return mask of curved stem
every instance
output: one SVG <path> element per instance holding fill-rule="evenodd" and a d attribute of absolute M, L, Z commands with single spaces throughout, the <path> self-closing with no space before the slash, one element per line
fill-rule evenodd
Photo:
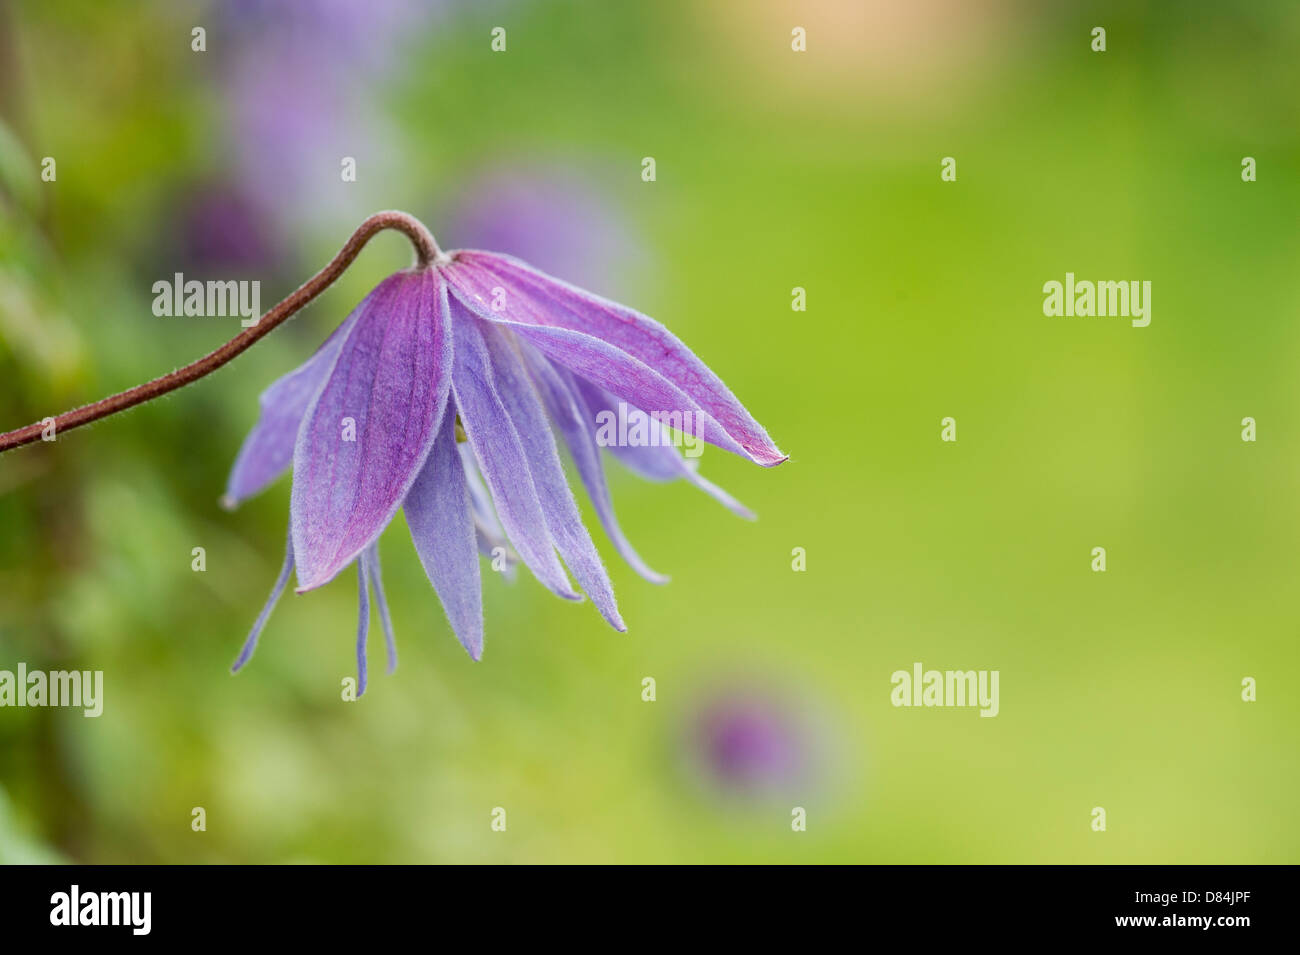
<path fill-rule="evenodd" d="M 56 433 L 82 426 L 148 401 L 198 380 L 229 362 L 306 305 L 337 280 L 373 236 L 384 229 L 396 229 L 408 236 L 415 248 L 419 268 L 447 260 L 427 228 L 415 218 L 403 212 L 387 211 L 373 214 L 361 224 L 330 263 L 286 298 L 273 307 L 254 324 L 214 351 L 190 364 L 146 383 L 67 412 L 52 419 Z M 44 420 L 0 435 L 0 453 L 40 440 L 51 419 Z"/>

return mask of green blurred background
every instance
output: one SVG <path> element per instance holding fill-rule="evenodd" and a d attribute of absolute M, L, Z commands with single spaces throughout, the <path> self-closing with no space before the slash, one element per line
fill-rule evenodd
<path fill-rule="evenodd" d="M 733 2 L 221 3 L 0 0 L 0 430 L 20 426 L 183 365 L 237 332 L 237 318 L 155 318 L 151 283 L 169 277 L 260 279 L 265 309 L 318 268 L 370 211 L 399 207 L 424 218 L 446 248 L 489 243 L 662 319 L 720 374 L 793 458 L 770 472 L 710 449 L 702 471 L 760 513 L 749 525 L 686 485 L 648 485 L 610 463 L 614 500 L 627 535 L 670 585 L 645 584 L 619 561 L 587 511 L 631 631 L 613 634 L 592 609 L 486 573 L 487 653 L 474 665 L 452 637 L 399 518 L 380 544 L 402 662 L 389 678 L 372 630 L 372 687 L 358 703 L 340 700 L 340 681 L 353 673 L 355 578 L 280 603 L 249 668 L 227 671 L 278 570 L 287 518 L 288 479 L 232 515 L 216 504 L 262 387 L 301 362 L 377 280 L 410 261 L 405 239 L 384 234 L 319 302 L 219 374 L 138 410 L 0 457 L 0 668 L 104 670 L 104 716 L 51 708 L 0 709 L 0 862 L 1297 862 L 1297 671 L 1300 426 L 1300 239 L 1300 7 L 1293 3 Z M 1001 713 L 891 707 L 889 674 L 918 660 L 928 668 L 1000 670 Z M 1042 316 L 1042 284 L 1070 270 L 1081 278 L 1152 281 L 1152 322 Z M 717 753 L 715 719 L 760 738 L 753 779 Z M 942 417 L 957 418 L 958 442 L 939 441 Z M 357 159 L 357 182 L 341 182 L 340 157 Z M 1241 181 L 1241 157 L 1256 157 L 1258 182 Z M 939 180 L 943 156 L 957 158 L 957 182 Z M 1108 571 L 1089 570 L 1094 546 L 1107 547 Z M 1093 26 L 1107 28 L 1107 52 L 1089 49 Z M 506 27 L 506 52 L 490 50 L 492 26 Z M 807 832 L 791 831 L 793 806 L 808 810 Z M 791 51 L 792 27 L 807 29 L 807 52 Z M 792 287 L 807 289 L 807 312 L 791 311 Z M 1240 438 L 1244 416 L 1259 422 L 1256 444 Z M 1107 832 L 1090 830 L 1093 806 L 1107 810 Z M 1258 680 L 1258 702 L 1240 700 L 1246 676 Z M 44 156 L 56 158 L 57 181 L 39 179 Z M 494 807 L 508 810 L 506 832 L 489 828 Z M 792 760 L 762 760 L 766 737 Z M 206 52 L 191 50 L 192 27 L 206 28 Z M 207 571 L 191 571 L 193 547 L 206 548 Z"/>

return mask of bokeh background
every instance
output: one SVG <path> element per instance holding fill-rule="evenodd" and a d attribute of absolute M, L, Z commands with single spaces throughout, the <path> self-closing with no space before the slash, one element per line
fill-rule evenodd
<path fill-rule="evenodd" d="M 229 515 L 216 503 L 263 386 L 302 361 L 376 281 L 410 261 L 404 238 L 386 234 L 311 308 L 214 377 L 130 413 L 0 457 L 0 668 L 104 670 L 106 710 L 0 709 L 0 862 L 1296 862 L 1300 529 L 1300 282 L 1300 7 L 1294 3 L 777 0 L 374 2 L 0 0 L 0 429 L 14 428 L 183 365 L 237 332 L 237 319 L 155 318 L 150 286 L 169 277 L 259 279 L 265 308 L 307 278 L 370 211 L 400 207 L 425 219 L 444 246 L 502 249 L 664 320 L 722 376 L 793 458 L 770 472 L 711 449 L 702 469 L 761 515 L 749 525 L 685 484 L 649 485 L 609 465 L 620 521 L 645 558 L 674 579 L 660 589 L 631 574 L 597 531 L 631 632 L 611 633 L 590 605 L 555 601 L 530 578 L 486 578 L 487 654 L 474 665 L 452 637 L 399 517 L 380 544 L 402 661 L 390 678 L 372 630 L 372 688 L 358 703 L 340 700 L 340 681 L 353 673 L 354 577 L 280 603 L 247 670 L 227 671 L 281 563 L 289 481 Z M 1002 711 L 893 708 L 889 674 L 918 660 L 931 669 L 999 669 Z M 1041 287 L 1065 275 L 1152 281 L 1152 323 L 1043 317 Z M 958 442 L 939 441 L 942 417 L 957 418 Z M 1258 182 L 1241 181 L 1241 157 L 1257 158 Z M 1094 546 L 1107 547 L 1108 572 L 1089 570 Z M 957 182 L 939 180 L 943 156 L 957 158 Z M 357 182 L 340 181 L 342 156 L 357 159 Z M 1094 25 L 1107 28 L 1107 52 L 1089 49 Z M 1244 416 L 1258 420 L 1258 442 L 1240 440 Z M 1107 832 L 1090 830 L 1092 807 L 1107 809 Z M 791 311 L 792 287 L 807 289 L 807 312 Z M 492 27 L 506 27 L 507 51 L 490 50 Z M 807 832 L 790 830 L 794 806 L 807 809 Z M 793 27 L 807 29 L 807 52 L 791 51 Z M 1240 700 L 1246 676 L 1258 680 L 1258 702 Z M 44 156 L 56 158 L 57 181 L 39 179 Z M 192 27 L 206 28 L 206 52 L 191 51 Z M 496 806 L 508 810 L 506 833 L 489 828 Z M 206 548 L 207 571 L 191 571 L 193 547 Z"/>

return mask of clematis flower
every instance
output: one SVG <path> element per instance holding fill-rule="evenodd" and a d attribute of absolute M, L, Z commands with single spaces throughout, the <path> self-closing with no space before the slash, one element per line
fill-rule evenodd
<path fill-rule="evenodd" d="M 484 634 L 479 556 L 501 548 L 557 596 L 571 601 L 587 596 L 611 627 L 625 631 L 608 575 L 583 522 L 561 465 L 555 434 L 563 441 L 602 525 L 618 552 L 641 576 L 660 584 L 667 579 L 647 566 L 621 532 L 612 508 L 595 427 L 596 414 L 621 403 L 663 428 L 653 415 L 688 414 L 702 439 L 766 467 L 786 460 L 764 430 L 711 370 L 661 324 L 626 307 L 582 291 L 506 255 L 463 250 L 391 276 L 377 286 L 305 364 L 272 384 L 260 397 L 260 418 L 240 449 L 223 500 L 230 507 L 256 493 L 292 466 L 289 540 L 281 573 L 233 668 L 246 664 L 272 609 L 295 571 L 299 594 L 324 585 L 353 563 L 358 565 L 360 608 L 356 648 L 359 693 L 366 685 L 365 654 L 372 589 L 386 636 L 390 669 L 397 663 L 392 628 L 382 587 L 376 541 L 400 508 L 404 510 L 416 551 L 459 641 L 474 660 L 481 658 Z M 669 441 L 650 446 L 608 449 L 650 480 L 689 480 L 743 516 L 752 516 L 733 498 L 701 478 Z"/>

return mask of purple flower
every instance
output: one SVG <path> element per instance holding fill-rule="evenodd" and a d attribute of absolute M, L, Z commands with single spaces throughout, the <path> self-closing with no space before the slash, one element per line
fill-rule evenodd
<path fill-rule="evenodd" d="M 230 476 L 224 501 L 230 506 L 258 492 L 292 464 L 289 543 L 282 572 L 234 667 L 245 664 L 272 608 L 296 568 L 299 594 L 325 584 L 356 560 L 362 601 L 357 640 L 358 692 L 364 692 L 369 590 L 373 588 L 388 642 L 390 671 L 396 662 L 392 631 L 380 581 L 376 541 L 400 507 L 404 509 L 417 552 L 458 639 L 475 661 L 484 647 L 478 555 L 506 545 L 543 585 L 564 599 L 581 600 L 563 565 L 613 628 L 625 630 L 607 574 L 578 512 L 559 460 L 552 427 L 563 439 L 603 526 L 621 555 L 646 579 L 664 582 L 632 549 L 615 520 L 599 454 L 596 414 L 621 401 L 636 414 L 677 415 L 704 440 L 769 467 L 787 459 L 717 376 L 663 326 L 644 315 L 561 282 L 509 256 L 463 250 L 382 281 L 306 363 L 273 384 L 260 396 L 261 418 L 245 441 Z M 741 505 L 697 476 L 670 442 L 612 450 L 639 472 L 655 480 L 689 479 L 740 513 Z"/>
<path fill-rule="evenodd" d="M 180 207 L 176 243 L 180 247 L 172 252 L 178 262 L 190 268 L 211 270 L 224 268 L 253 269 L 275 259 L 272 225 L 260 214 L 257 204 L 251 201 L 236 187 L 225 184 L 205 184 L 191 187 L 179 200 Z"/>
<path fill-rule="evenodd" d="M 782 716 L 752 701 L 738 700 L 711 708 L 701 718 L 699 741 L 703 755 L 715 778 L 728 787 L 747 789 L 764 786 L 774 780 L 782 780 L 793 774 L 799 763 L 798 744 Z"/>
<path fill-rule="evenodd" d="M 312 3 L 284 3 L 277 0 L 228 0 L 217 8 L 225 41 L 214 48 L 221 77 L 227 137 L 232 146 L 233 178 L 279 230 L 289 231 L 300 226 L 351 218 L 346 210 L 364 208 L 368 204 L 356 188 L 379 182 L 395 167 L 397 153 L 381 146 L 396 139 L 382 107 L 382 86 L 408 59 L 407 41 L 443 13 L 448 4 L 400 0 L 318 0 Z M 368 173 L 351 186 L 340 189 L 340 160 L 352 155 Z"/>
<path fill-rule="evenodd" d="M 624 276 L 646 259 L 645 251 L 635 237 L 620 207 L 600 187 L 603 169 L 543 163 L 514 164 L 501 162 L 459 185 L 450 207 L 437 215 L 447 231 L 463 237 L 467 245 L 498 250 L 523 259 L 552 274 L 567 276 L 589 288 L 618 289 Z"/>
<path fill-rule="evenodd" d="M 807 716 L 787 694 L 759 686 L 744 685 L 711 692 L 697 709 L 688 726 L 687 751 L 691 764 L 707 787 L 721 794 L 746 799 L 763 799 L 799 793 L 805 799 L 814 780 L 819 746 Z"/>

